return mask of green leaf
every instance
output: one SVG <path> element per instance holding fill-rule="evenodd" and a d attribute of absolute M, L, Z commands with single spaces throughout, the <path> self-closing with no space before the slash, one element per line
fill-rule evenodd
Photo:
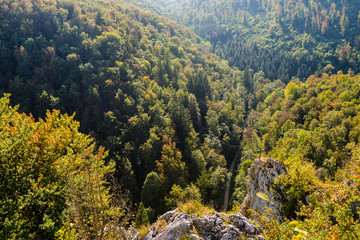
<path fill-rule="evenodd" d="M 270 202 L 270 200 L 268 196 L 262 193 L 259 192 L 255 195 L 258 197 L 266 201 Z"/>

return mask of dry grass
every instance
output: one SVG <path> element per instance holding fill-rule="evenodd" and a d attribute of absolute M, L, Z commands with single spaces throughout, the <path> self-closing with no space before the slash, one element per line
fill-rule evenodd
<path fill-rule="evenodd" d="M 235 214 L 239 212 L 241 212 L 241 206 L 239 205 L 234 205 L 231 210 L 226 213 L 229 214 Z"/>
<path fill-rule="evenodd" d="M 168 225 L 167 221 L 164 219 L 159 219 L 156 224 L 155 229 L 158 233 L 159 232 L 163 229 Z"/>
<path fill-rule="evenodd" d="M 213 208 L 205 206 L 200 202 L 196 200 L 190 200 L 186 202 L 179 205 L 179 211 L 188 214 L 194 214 L 199 217 L 203 217 L 207 215 L 210 215 L 215 213 L 215 211 Z"/>
<path fill-rule="evenodd" d="M 141 239 L 148 234 L 150 227 L 150 225 L 144 225 L 140 226 L 137 230 L 139 231 L 139 238 Z"/>

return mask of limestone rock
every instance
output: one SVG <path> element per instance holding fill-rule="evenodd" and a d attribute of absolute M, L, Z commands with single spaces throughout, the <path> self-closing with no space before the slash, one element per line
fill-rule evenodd
<path fill-rule="evenodd" d="M 240 213 L 235 213 L 237 214 L 233 214 L 229 215 L 229 218 L 232 223 L 242 232 L 244 232 L 248 234 L 249 235 L 257 235 L 261 233 L 261 230 L 257 227 L 249 222 L 249 220 L 244 216 Z"/>
<path fill-rule="evenodd" d="M 255 239 L 265 239 L 260 235 L 261 230 L 250 222 L 249 220 L 240 213 L 232 214 L 224 214 L 216 213 L 210 216 L 198 217 L 193 214 L 187 214 L 176 211 L 178 210 L 173 210 L 162 215 L 157 222 L 152 225 L 147 235 L 141 239 L 148 240 L 174 240 L 179 239 L 210 240 L 221 240 L 244 239 L 246 238 L 243 236 L 251 237 Z M 226 221 L 226 219 L 230 220 L 230 223 Z"/>
<path fill-rule="evenodd" d="M 135 228 L 131 226 L 128 230 L 125 236 L 124 235 L 124 239 L 138 240 L 139 238 L 139 233 L 136 228 Z"/>
<path fill-rule="evenodd" d="M 119 231 L 121 235 L 121 238 L 119 239 L 134 240 L 139 240 L 139 233 L 135 227 L 131 226 L 127 229 L 121 228 L 116 228 L 116 230 L 112 229 L 114 232 Z M 108 227 L 105 227 L 104 230 L 105 235 L 110 234 L 112 233 Z"/>
<path fill-rule="evenodd" d="M 273 159 L 267 158 L 269 159 L 258 159 L 254 161 L 250 169 L 248 174 L 249 178 L 247 184 L 247 194 L 242 204 L 242 212 L 246 212 L 247 209 L 252 209 L 262 214 L 265 212 L 264 207 L 271 208 L 273 211 L 277 220 L 281 220 L 282 216 L 281 211 L 282 205 L 279 200 L 285 198 L 287 196 L 282 192 L 277 192 L 272 188 L 275 179 L 282 174 L 287 174 L 286 168 L 279 162 Z M 268 196 L 270 200 L 270 202 L 264 200 L 256 196 L 258 192 L 262 193 Z"/>
<path fill-rule="evenodd" d="M 158 221 L 152 225 L 148 234 L 143 238 L 144 240 L 151 239 L 155 240 L 158 239 L 164 240 L 179 239 L 185 236 L 189 237 L 191 239 L 199 239 L 192 236 L 192 221 L 189 219 L 191 215 L 180 213 L 178 213 L 174 210 L 164 214 L 160 217 L 160 221 Z"/>

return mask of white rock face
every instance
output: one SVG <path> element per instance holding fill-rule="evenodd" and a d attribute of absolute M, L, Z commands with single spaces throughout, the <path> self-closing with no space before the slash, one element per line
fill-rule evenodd
<path fill-rule="evenodd" d="M 240 213 L 232 214 L 216 213 L 210 216 L 205 216 L 204 218 L 200 218 L 193 214 L 187 214 L 176 211 L 178 210 L 173 210 L 162 215 L 157 222 L 152 225 L 147 235 L 142 240 L 175 240 L 179 239 L 208 240 L 222 240 L 245 239 L 250 239 L 252 238 L 261 240 L 266 239 L 261 236 L 261 230 L 250 222 L 249 220 Z M 231 223 L 225 223 L 226 219 L 230 220 Z M 166 224 L 163 223 L 165 219 Z"/>
<path fill-rule="evenodd" d="M 286 168 L 279 162 L 273 159 L 267 158 L 269 159 L 258 159 L 254 161 L 250 169 L 248 174 L 249 178 L 247 184 L 247 194 L 243 202 L 241 207 L 243 212 L 249 209 L 252 209 L 258 212 L 262 215 L 265 211 L 264 207 L 271 208 L 273 211 L 277 220 L 281 220 L 282 216 L 281 211 L 282 205 L 279 201 L 279 199 L 283 199 L 285 195 L 277 192 L 272 188 L 275 179 L 282 174 L 287 174 Z M 255 195 L 259 192 L 268 196 L 271 202 L 269 202 L 258 197 Z"/>

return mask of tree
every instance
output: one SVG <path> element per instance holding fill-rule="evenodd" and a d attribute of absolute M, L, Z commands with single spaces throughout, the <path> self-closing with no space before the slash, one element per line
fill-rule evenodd
<path fill-rule="evenodd" d="M 242 204 L 243 200 L 244 200 L 247 193 L 247 190 L 246 185 L 247 181 L 248 169 L 250 168 L 253 161 L 249 159 L 248 159 L 244 161 L 243 161 L 240 166 L 239 169 L 240 169 L 237 176 L 235 178 L 235 185 L 234 189 L 235 189 L 233 194 L 232 199 L 234 205 L 238 205 Z"/>
<path fill-rule="evenodd" d="M 30 62 L 31 60 L 29 55 L 25 48 L 22 46 L 20 46 L 15 55 L 18 63 L 17 67 L 16 72 L 23 80 L 29 79 L 32 77 L 31 62 Z"/>
<path fill-rule="evenodd" d="M 154 208 L 155 209 L 159 206 L 160 200 L 162 197 L 162 183 L 160 178 L 157 173 L 153 172 L 150 172 L 146 177 L 141 193 L 141 199 L 145 206 Z"/>
<path fill-rule="evenodd" d="M 166 205 L 173 208 L 178 206 L 178 204 L 183 203 L 190 200 L 201 201 L 201 196 L 200 191 L 198 187 L 192 183 L 189 185 L 184 189 L 182 188 L 178 185 L 174 184 L 172 187 L 168 197 L 165 197 L 165 199 Z"/>
<path fill-rule="evenodd" d="M 211 174 L 211 189 L 212 199 L 215 199 L 215 206 L 220 207 L 223 202 L 226 181 L 227 175 L 227 170 L 224 168 L 219 166 L 214 169 L 214 170 Z"/>
<path fill-rule="evenodd" d="M 252 92 L 253 90 L 254 85 L 253 78 L 253 70 L 247 67 L 244 72 L 243 80 L 244 82 L 243 81 L 244 87 L 249 91 L 247 92 Z"/>
<path fill-rule="evenodd" d="M 201 151 L 201 150 L 198 149 L 191 152 L 191 158 L 192 162 L 191 167 L 191 171 L 189 172 L 193 172 L 193 175 L 197 177 L 205 168 L 206 166 L 206 162 L 204 157 Z"/>
<path fill-rule="evenodd" d="M 162 154 L 161 159 L 162 160 L 156 161 L 157 170 L 162 181 L 168 187 L 174 184 L 185 185 L 186 173 L 185 162 L 182 161 L 182 155 L 180 151 L 176 148 L 176 144 L 172 141 L 170 137 L 164 135 L 164 143 L 161 154 Z"/>
<path fill-rule="evenodd" d="M 73 120 L 73 116 L 60 115 L 59 111 L 47 112 L 44 120 L 35 121 L 32 117 L 17 112 L 18 107 L 9 107 L 9 94 L 0 99 L 0 191 L 7 194 L 0 194 L 0 220 L 3 224 L 0 229 L 0 235 L 6 239 L 53 239 L 56 232 L 59 237 L 67 229 L 74 233 L 74 238 L 101 239 L 105 238 L 104 227 L 110 227 L 112 217 L 110 212 L 115 212 L 115 216 L 121 216 L 120 207 L 113 211 L 110 205 L 111 198 L 105 177 L 114 171 L 114 164 L 105 165 L 104 160 L 107 154 L 103 148 L 96 150 L 94 141 L 87 136 L 78 132 L 79 123 Z"/>
<path fill-rule="evenodd" d="M 149 223 L 149 218 L 146 210 L 143 203 L 141 202 L 140 202 L 138 210 L 136 217 L 135 222 L 134 221 L 136 227 L 139 227 L 143 225 L 148 225 Z"/>
<path fill-rule="evenodd" d="M 201 173 L 196 182 L 196 184 L 199 188 L 201 192 L 202 197 L 203 199 L 207 199 L 207 193 L 211 186 L 211 177 L 209 172 L 205 169 L 203 169 Z"/>

